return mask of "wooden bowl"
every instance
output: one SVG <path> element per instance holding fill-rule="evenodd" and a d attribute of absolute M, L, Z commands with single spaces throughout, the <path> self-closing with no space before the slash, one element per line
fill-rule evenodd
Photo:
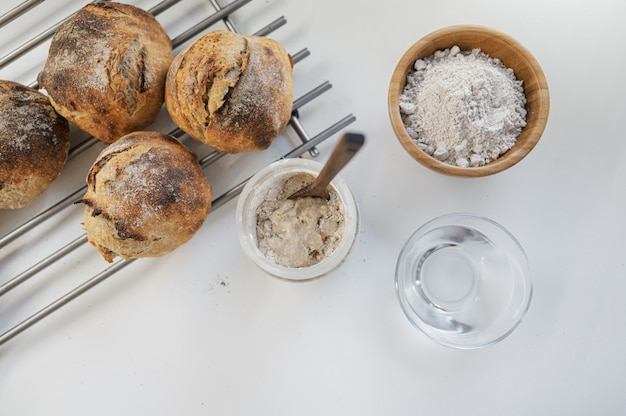
<path fill-rule="evenodd" d="M 505 170 L 523 159 L 533 148 L 540 138 L 546 125 L 549 111 L 549 93 L 546 79 L 540 65 L 528 50 L 517 41 L 508 35 L 486 27 L 471 25 L 457 25 L 440 29 L 425 36 L 412 45 L 402 57 L 395 68 L 390 83 L 388 95 L 388 109 L 393 129 L 401 144 L 412 157 L 430 169 L 445 174 L 460 177 L 477 177 L 490 175 Z M 413 139 L 407 133 L 400 114 L 399 99 L 406 84 L 407 76 L 417 59 L 429 57 L 436 51 L 453 47 L 457 44 L 461 50 L 469 50 L 479 48 L 491 57 L 500 59 L 506 67 L 513 69 L 516 77 L 522 81 L 526 97 L 527 123 L 518 137 L 514 146 L 496 160 L 479 167 L 460 167 L 439 161 L 419 148 Z"/>

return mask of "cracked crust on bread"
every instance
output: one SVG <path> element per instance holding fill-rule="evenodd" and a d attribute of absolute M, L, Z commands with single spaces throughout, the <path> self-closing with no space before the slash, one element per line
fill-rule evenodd
<path fill-rule="evenodd" d="M 113 2 L 98 1 L 87 5 L 60 26 L 53 36 L 45 65 L 38 76 L 38 83 L 48 94 L 52 103 L 60 114 L 83 130 L 104 142 L 109 143 L 128 133 L 146 128 L 156 119 L 164 100 L 165 77 L 172 60 L 172 45 L 167 33 L 153 15 L 137 7 Z"/>
<path fill-rule="evenodd" d="M 69 134 L 69 123 L 56 112 L 46 96 L 34 89 L 15 82 L 2 80 L 0 84 L 0 209 L 17 209 L 30 205 L 44 192 L 60 174 L 66 162 L 70 145 Z"/>
<path fill-rule="evenodd" d="M 165 101 L 167 109 L 174 122 L 184 131 L 197 141 L 207 144 L 220 152 L 235 153 L 267 149 L 291 118 L 292 106 L 292 73 L 293 63 L 290 56 L 278 42 L 268 38 L 257 36 L 244 36 L 224 30 L 215 30 L 201 37 L 175 57 L 167 75 Z"/>
<path fill-rule="evenodd" d="M 157 132 L 143 132 L 132 133 L 123 137 L 103 150 L 92 166 L 87 177 L 88 190 L 79 203 L 85 204 L 84 225 L 90 243 L 96 247 L 107 261 L 111 262 L 117 255 L 123 258 L 156 257 L 169 253 L 190 239 L 202 225 L 210 210 L 212 191 L 195 155 L 173 137 Z"/>

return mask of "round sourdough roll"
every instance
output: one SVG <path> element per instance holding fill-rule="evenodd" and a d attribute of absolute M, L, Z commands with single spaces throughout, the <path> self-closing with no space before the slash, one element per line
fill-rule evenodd
<path fill-rule="evenodd" d="M 53 36 L 45 65 L 38 76 L 39 85 L 47 91 L 52 103 L 60 114 L 83 130 L 104 142 L 111 143 L 123 135 L 146 128 L 155 120 L 163 104 L 165 77 L 172 60 L 172 45 L 167 33 L 153 15 L 137 7 L 113 2 L 98 1 L 85 6 L 60 26 Z"/>
<path fill-rule="evenodd" d="M 124 136 L 101 152 L 92 166 L 87 177 L 88 190 L 80 202 L 86 206 L 83 223 L 89 242 L 97 248 L 105 259 L 110 262 L 117 256 L 124 258 L 157 257 L 170 252 L 189 240 L 203 224 L 210 210 L 212 191 L 195 155 L 173 137 L 161 133 L 141 131 Z"/>
<path fill-rule="evenodd" d="M 207 144 L 219 151 L 234 153 L 267 149 L 288 122 L 292 109 L 292 73 L 293 63 L 290 56 L 280 44 L 271 39 L 258 36 L 244 36 L 224 30 L 216 30 L 201 37 L 175 57 L 167 75 L 165 103 L 170 116 L 179 127 L 194 139 Z"/>
<path fill-rule="evenodd" d="M 70 144 L 69 137 L 69 123 L 56 112 L 45 95 L 33 89 L 11 81 L 0 81 L 0 209 L 16 209 L 29 205 L 58 177 L 64 166 L 67 158 Z"/>

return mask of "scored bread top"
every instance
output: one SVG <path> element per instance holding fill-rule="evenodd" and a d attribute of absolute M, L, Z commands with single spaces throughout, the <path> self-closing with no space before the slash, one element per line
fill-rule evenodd
<path fill-rule="evenodd" d="M 211 203 L 211 188 L 200 167 L 196 156 L 173 137 L 157 132 L 142 131 L 126 135 L 103 150 L 94 163 L 87 176 L 88 190 L 80 202 L 86 205 L 84 226 L 90 241 L 109 262 L 117 255 L 124 258 L 160 256 L 172 250 L 191 238 L 200 227 L 208 214 Z"/>
<path fill-rule="evenodd" d="M 266 149 L 289 121 L 292 108 L 292 71 L 293 63 L 290 56 L 278 42 L 268 38 L 256 36 L 244 36 L 224 30 L 215 30 L 199 38 L 174 58 L 167 77 L 165 102 L 173 121 L 184 131 L 196 140 L 208 144 L 217 150 L 232 153 Z"/>
<path fill-rule="evenodd" d="M 165 77 L 172 60 L 172 45 L 167 33 L 153 15 L 137 7 L 118 3 L 102 1 L 88 4 L 60 26 L 53 36 L 45 65 L 38 77 L 39 86 L 45 89 L 58 112 L 82 129 L 106 143 L 110 143 L 127 133 L 144 129 L 154 121 L 163 103 Z"/>

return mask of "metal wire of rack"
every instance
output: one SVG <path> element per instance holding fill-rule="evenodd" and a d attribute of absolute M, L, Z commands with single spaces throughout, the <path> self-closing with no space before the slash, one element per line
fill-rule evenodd
<path fill-rule="evenodd" d="M 280 158 L 288 158 L 299 157 L 308 151 L 313 158 L 319 154 L 316 146 L 348 126 L 357 119 L 350 113 L 313 136 L 307 132 L 300 119 L 299 110 L 304 106 L 330 89 L 332 85 L 326 81 L 293 101 L 293 112 L 288 126 L 301 142 L 284 153 Z M 0 334 L 0 346 L 8 341 L 132 263 L 135 259 L 116 261 L 26 318 Z M 223 23 L 229 31 L 239 32 L 230 17 L 251 0 L 234 0 L 223 6 L 216 0 L 208 0 L 215 11 L 209 16 L 172 39 L 173 48 L 178 47 L 198 36 L 219 22 Z M 79 189 L 70 192 L 59 201 L 49 206 L 9 232 L 0 237 L 0 250 L 50 220 L 80 199 L 86 190 L 86 185 Z M 8 280 L 4 276 L 0 282 L 0 299 L 40 272 L 87 243 L 87 237 L 83 234 Z M 70 15 L 0 58 L 0 68 L 21 58 L 32 49 L 44 43 L 51 38 L 55 31 Z M 46 0 L 27 0 L 0 16 L 0 28 L 14 21 Z M 212 211 L 222 206 L 239 194 L 249 179 L 248 177 L 217 196 L 212 200 Z M 68 163 L 99 141 L 91 136 L 71 147 L 68 159 Z M 279 17 L 253 34 L 263 36 L 268 35 L 286 23 L 285 17 Z M 157 16 L 184 0 L 164 0 L 147 11 Z M 204 170 L 227 154 L 215 151 L 211 151 L 199 160 Z M 306 48 L 292 55 L 294 65 L 311 54 Z M 175 128 L 168 133 L 181 140 L 187 135 L 179 129 Z M 29 85 L 37 88 L 36 81 Z"/>

